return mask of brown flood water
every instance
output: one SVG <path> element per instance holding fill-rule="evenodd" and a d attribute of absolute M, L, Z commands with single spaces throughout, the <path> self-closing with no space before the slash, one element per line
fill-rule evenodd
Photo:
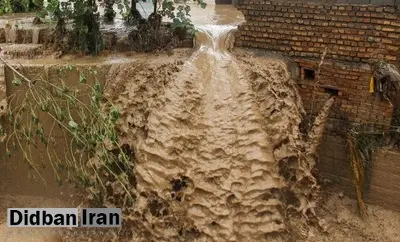
<path fill-rule="evenodd" d="M 183 67 L 176 80 L 165 93 L 166 103 L 163 108 L 150 114 L 148 121 L 148 137 L 139 148 L 139 157 L 136 172 L 139 191 L 155 191 L 159 194 L 165 194 L 170 188 L 170 182 L 174 179 L 186 177 L 187 186 L 184 190 L 183 205 L 178 210 L 187 211 L 187 216 L 209 241 L 241 241 L 245 238 L 250 239 L 258 239 L 264 234 L 283 229 L 282 217 L 276 208 L 281 204 L 277 199 L 263 199 L 268 190 L 281 188 L 284 184 L 279 176 L 273 154 L 272 146 L 268 140 L 268 136 L 263 127 L 264 120 L 258 109 L 250 84 L 235 59 L 227 50 L 230 44 L 231 33 L 236 27 L 228 25 L 206 25 L 199 27 L 200 32 L 196 39 L 198 50 Z M 266 213 L 270 216 L 259 216 Z"/>
<path fill-rule="evenodd" d="M 138 196 L 135 207 L 136 212 L 147 219 L 136 219 L 139 233 L 134 236 L 139 241 L 145 238 L 162 241 L 176 241 L 178 234 L 187 233 L 187 242 L 195 233 L 197 241 L 268 241 L 267 234 L 284 231 L 287 227 L 284 217 L 287 206 L 306 213 L 314 208 L 318 186 L 310 171 L 316 162 L 307 153 L 301 154 L 307 145 L 301 138 L 299 128 L 303 109 L 295 84 L 291 79 L 284 63 L 255 57 L 232 54 L 234 25 L 207 25 L 197 25 L 199 32 L 196 37 L 196 51 L 157 95 L 144 106 L 149 115 L 140 122 L 134 107 L 142 104 L 147 92 L 153 89 L 150 83 L 159 81 L 158 77 L 144 81 L 136 80 L 125 85 L 124 91 L 114 100 L 122 109 L 122 120 L 119 127 L 126 142 L 135 147 L 137 161 L 135 169 Z M 116 70 L 111 80 L 123 80 L 129 65 Z M 155 202 L 166 215 L 153 217 L 148 213 Z M 319 119 L 323 119 L 328 114 L 332 99 Z M 323 129 L 316 129 L 314 139 L 319 139 Z M 162 104 L 152 108 L 157 99 Z M 136 131 L 141 124 L 144 133 Z M 142 82 L 149 83 L 144 87 Z"/>

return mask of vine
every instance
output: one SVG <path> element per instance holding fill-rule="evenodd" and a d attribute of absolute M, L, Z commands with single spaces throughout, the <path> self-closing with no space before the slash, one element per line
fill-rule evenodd
<path fill-rule="evenodd" d="M 8 113 L 9 131 L 5 141 L 6 155 L 11 156 L 17 151 L 21 154 L 25 162 L 40 176 L 41 161 L 34 155 L 44 150 L 56 175 L 57 181 L 61 183 L 65 180 L 87 190 L 89 199 L 95 206 L 106 206 L 108 202 L 112 201 L 113 206 L 131 207 L 135 200 L 134 188 L 136 183 L 133 174 L 133 152 L 128 145 L 119 143 L 117 132 L 115 125 L 120 116 L 119 109 L 105 98 L 102 93 L 102 87 L 96 77 L 98 71 L 91 69 L 82 69 L 69 65 L 60 68 L 58 76 L 70 76 L 72 72 L 79 73 L 79 80 L 73 85 L 66 83 L 61 77 L 50 80 L 40 79 L 30 80 L 6 62 L 7 67 L 11 69 L 14 76 L 12 83 L 16 91 L 9 97 L 10 107 Z M 64 152 L 60 152 L 60 146 L 65 148 Z M 93 84 L 87 84 L 92 80 Z"/>

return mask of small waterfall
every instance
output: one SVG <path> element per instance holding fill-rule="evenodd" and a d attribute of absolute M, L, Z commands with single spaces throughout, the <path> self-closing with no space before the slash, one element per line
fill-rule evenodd
<path fill-rule="evenodd" d="M 228 25 L 206 25 L 202 26 L 198 26 L 198 32 L 196 36 L 195 42 L 196 47 L 201 50 L 205 48 L 210 49 L 215 52 L 223 52 L 232 48 L 233 42 L 233 35 L 230 33 L 238 28 L 236 26 Z"/>
<path fill-rule="evenodd" d="M 38 28 L 34 28 L 32 31 L 32 43 L 35 44 L 39 44 L 39 39 L 40 29 Z"/>
<path fill-rule="evenodd" d="M 16 43 L 17 39 L 18 30 L 17 27 L 13 26 L 13 24 L 6 24 L 5 31 L 6 42 L 9 43 Z"/>

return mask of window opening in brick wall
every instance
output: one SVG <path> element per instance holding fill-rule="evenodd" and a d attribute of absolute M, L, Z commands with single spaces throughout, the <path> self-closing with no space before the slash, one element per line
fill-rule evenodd
<path fill-rule="evenodd" d="M 303 72 L 303 76 L 304 74 L 303 79 L 306 80 L 315 80 L 315 70 L 309 69 L 305 69 L 304 67 Z"/>
<path fill-rule="evenodd" d="M 339 90 L 337 88 L 331 87 L 324 87 L 324 92 L 327 93 L 328 93 L 333 96 L 338 96 L 339 94 Z"/>

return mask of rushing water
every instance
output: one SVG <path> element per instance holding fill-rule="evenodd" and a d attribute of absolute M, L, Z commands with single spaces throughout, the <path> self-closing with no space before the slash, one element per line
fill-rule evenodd
<path fill-rule="evenodd" d="M 193 223 L 209 240 L 220 241 L 243 241 L 243 239 L 258 239 L 267 233 L 283 229 L 282 217 L 278 211 L 281 202 L 273 198 L 264 199 L 270 190 L 282 187 L 283 183 L 277 173 L 277 168 L 273 155 L 272 147 L 263 128 L 264 120 L 258 109 L 251 87 L 235 59 L 228 50 L 232 42 L 232 33 L 236 27 L 228 25 L 206 25 L 198 26 L 199 32 L 196 38 L 197 50 L 179 73 L 174 84 L 165 93 L 166 103 L 164 107 L 151 113 L 148 120 L 148 136 L 139 149 L 140 158 L 136 169 L 139 191 L 155 191 L 159 194 L 165 194 L 173 180 L 184 176 L 188 185 L 183 189 L 184 201 L 174 212 L 181 214 L 178 210 L 184 213 L 188 223 Z"/>

